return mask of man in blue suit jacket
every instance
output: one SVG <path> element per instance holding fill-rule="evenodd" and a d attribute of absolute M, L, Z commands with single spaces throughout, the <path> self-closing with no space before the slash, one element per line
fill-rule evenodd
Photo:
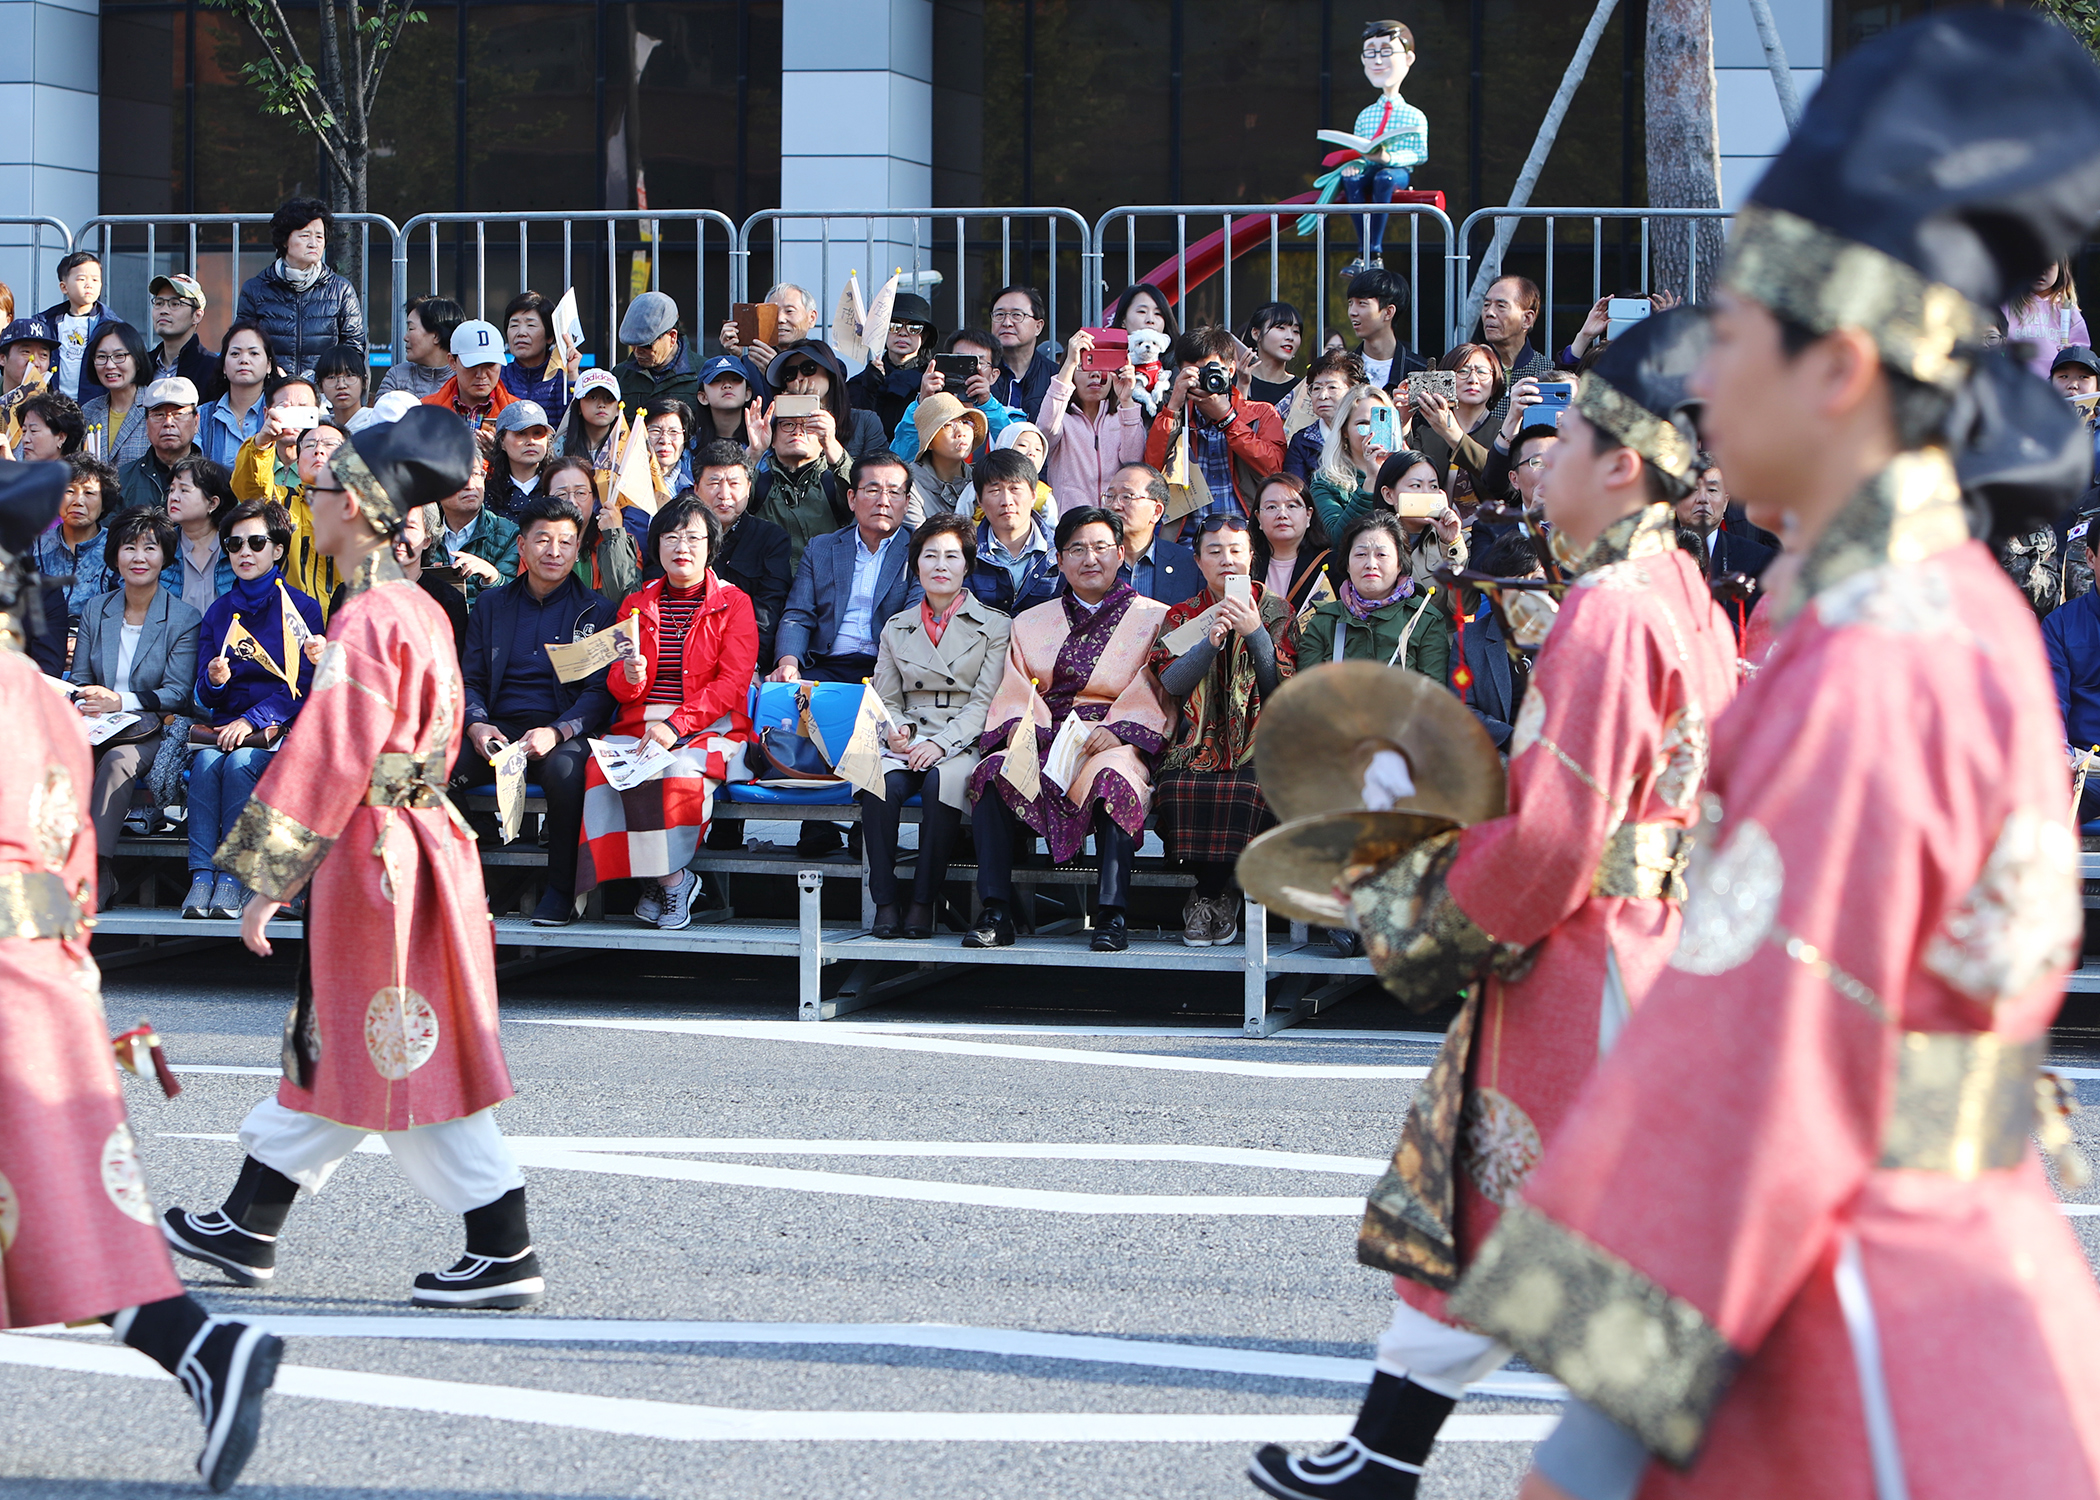
<path fill-rule="evenodd" d="M 857 460 L 852 469 L 848 502 L 854 523 L 810 541 L 795 572 L 777 634 L 778 661 L 768 680 L 854 682 L 872 675 L 881 628 L 893 614 L 913 603 L 922 592 L 908 565 L 909 539 L 900 529 L 909 496 L 909 472 L 893 454 L 879 452 Z"/>
<path fill-rule="evenodd" d="M 1136 462 L 1114 472 L 1100 504 L 1123 519 L 1125 562 L 1119 575 L 1121 581 L 1131 584 L 1140 595 L 1170 606 L 1194 597 L 1204 586 L 1191 549 L 1158 532 L 1168 502 L 1168 487 L 1162 474 L 1148 465 Z"/>
<path fill-rule="evenodd" d="M 2072 751 L 2087 752 L 2100 742 L 2100 590 L 2089 590 L 2052 611 L 2040 624 L 2064 723 L 2066 742 Z M 2091 516 L 2072 526 L 2067 546 L 2078 549 L 2079 559 L 2090 565 L 2096 554 Z M 2081 824 L 2100 817 L 2100 769 L 2087 780 L 2079 816 Z"/>

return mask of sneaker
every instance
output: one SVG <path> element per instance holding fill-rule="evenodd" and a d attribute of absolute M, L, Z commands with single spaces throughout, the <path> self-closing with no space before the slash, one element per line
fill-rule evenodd
<path fill-rule="evenodd" d="M 250 1232 L 233 1223 L 220 1209 L 201 1216 L 173 1207 L 164 1213 L 161 1220 L 162 1233 L 172 1249 L 185 1256 L 217 1267 L 236 1285 L 247 1289 L 265 1286 L 273 1279 L 276 1237 Z"/>
<path fill-rule="evenodd" d="M 532 925 L 536 927 L 559 927 L 568 925 L 575 920 L 575 902 L 573 896 L 566 896 L 550 887 L 544 891 L 530 919 Z"/>
<path fill-rule="evenodd" d="M 1091 944 L 1091 951 L 1099 953 L 1126 951 L 1129 945 L 1127 924 L 1123 915 L 1119 912 L 1113 915 L 1096 921 Z"/>
<path fill-rule="evenodd" d="M 206 1431 L 206 1442 L 197 1462 L 198 1471 L 213 1493 L 224 1493 L 237 1481 L 256 1445 L 260 1427 L 262 1395 L 272 1386 L 284 1348 L 281 1338 L 253 1325 L 213 1317 L 197 1332 L 175 1371 L 199 1409 Z"/>
<path fill-rule="evenodd" d="M 664 899 L 664 893 L 660 882 L 653 880 L 642 881 L 641 890 L 632 914 L 637 921 L 649 925 L 654 925 L 662 914 Z"/>
<path fill-rule="evenodd" d="M 194 874 L 191 885 L 181 905 L 181 914 L 184 918 L 201 919 L 209 917 L 215 883 L 213 872 L 206 871 Z"/>
<path fill-rule="evenodd" d="M 1012 946 L 1016 940 L 1015 926 L 1003 905 L 996 903 L 986 903 L 975 927 L 963 936 L 961 945 L 966 948 L 979 949 Z"/>
<path fill-rule="evenodd" d="M 1354 958 L 1364 955 L 1360 935 L 1351 929 L 1334 928 L 1328 930 L 1328 940 L 1338 957 L 1346 958 Z"/>
<path fill-rule="evenodd" d="M 685 882 L 674 889 L 667 885 L 662 888 L 663 905 L 656 924 L 660 930 L 679 930 L 690 926 L 693 918 L 693 905 L 699 882 L 696 876 L 688 872 Z"/>
<path fill-rule="evenodd" d="M 1257 1487 L 1280 1500 L 1411 1500 L 1416 1494 L 1422 1469 L 1371 1450 L 1352 1435 L 1319 1455 L 1295 1458 L 1283 1447 L 1270 1443 L 1259 1450 L 1249 1463 L 1247 1475 Z"/>
<path fill-rule="evenodd" d="M 219 873 L 215 882 L 209 915 L 214 918 L 238 921 L 241 917 L 245 898 L 245 893 L 238 879 L 231 874 Z"/>
<path fill-rule="evenodd" d="M 529 1247 L 524 1252 L 504 1260 L 468 1253 L 446 1271 L 419 1274 L 414 1280 L 413 1306 L 436 1308 L 498 1310 L 522 1309 L 537 1306 L 544 1297 L 544 1278 L 534 1250 Z"/>
<path fill-rule="evenodd" d="M 1184 924 L 1183 943 L 1192 948 L 1210 947 L 1214 940 L 1212 933 L 1215 920 L 1210 898 L 1192 893 L 1187 899 L 1183 914 Z"/>
<path fill-rule="evenodd" d="M 1239 931 L 1242 909 L 1240 896 L 1229 891 L 1210 901 L 1211 926 L 1210 933 L 1212 946 L 1224 946 L 1233 943 Z"/>

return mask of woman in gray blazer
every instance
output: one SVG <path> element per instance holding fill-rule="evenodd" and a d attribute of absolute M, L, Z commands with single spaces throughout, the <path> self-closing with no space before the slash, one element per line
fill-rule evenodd
<path fill-rule="evenodd" d="M 83 608 L 69 678 L 76 707 L 91 720 L 125 712 L 137 718 L 97 746 L 91 809 L 98 847 L 98 908 L 109 904 L 114 886 L 111 855 L 131 800 L 135 781 L 158 751 L 164 717 L 181 711 L 189 698 L 196 670 L 202 616 L 161 583 L 163 567 L 176 555 L 179 533 L 159 509 L 135 508 L 121 511 L 106 533 L 104 560 L 121 582 L 118 589 L 92 597 Z"/>
<path fill-rule="evenodd" d="M 889 723 L 884 794 L 860 793 L 871 896 L 876 905 L 872 935 L 879 939 L 930 937 L 951 851 L 965 805 L 965 786 L 979 759 L 977 748 L 992 698 L 1005 671 L 1010 620 L 975 597 L 966 587 L 975 563 L 974 530 L 964 517 L 945 513 L 926 520 L 912 533 L 908 557 L 925 597 L 891 616 L 882 628 L 872 683 Z M 922 793 L 921 827 L 912 901 L 900 924 L 897 909 L 896 853 L 898 826 L 904 803 L 915 793 Z"/>

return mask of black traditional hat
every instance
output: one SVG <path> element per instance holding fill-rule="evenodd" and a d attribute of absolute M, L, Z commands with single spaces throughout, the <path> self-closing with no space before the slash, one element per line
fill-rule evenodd
<path fill-rule="evenodd" d="M 1711 327 L 1704 309 L 1676 308 L 1650 315 L 1612 342 L 1579 380 L 1574 407 L 1592 424 L 1638 454 L 1662 475 L 1674 495 L 1688 492 L 1701 469 L 1694 413 L 1697 404 L 1687 385 L 1706 348 Z"/>
<path fill-rule="evenodd" d="M 1964 396 L 1972 411 L 1968 444 L 1956 457 L 1956 471 L 1971 512 L 1971 527 L 1978 536 L 2022 535 L 2049 522 L 2075 504 L 2093 477 L 2092 435 L 2062 394 L 2000 348 L 1980 355 Z"/>
<path fill-rule="evenodd" d="M 1995 308 L 2070 250 L 2100 214 L 2100 69 L 2063 27 L 2034 13 L 1980 8 L 1950 11 L 1896 29 L 1856 49 L 1827 74 L 1795 132 L 1735 219 L 1722 284 L 1818 334 L 1852 326 L 1871 334 L 1889 368 L 1951 390 L 1963 381 Z"/>
<path fill-rule="evenodd" d="M 458 493 L 471 479 L 478 449 L 473 432 L 464 419 L 442 407 L 417 405 L 396 421 L 368 427 L 336 448 L 327 462 L 358 500 L 363 514 L 378 528 L 390 532 L 403 524 L 410 509 Z"/>
<path fill-rule="evenodd" d="M 19 650 L 29 634 L 43 635 L 47 627 L 42 607 L 42 588 L 31 555 L 35 540 L 56 518 L 72 471 L 60 462 L 21 462 L 0 460 L 0 646 Z M 62 635 L 66 624 L 62 614 L 56 624 Z"/>

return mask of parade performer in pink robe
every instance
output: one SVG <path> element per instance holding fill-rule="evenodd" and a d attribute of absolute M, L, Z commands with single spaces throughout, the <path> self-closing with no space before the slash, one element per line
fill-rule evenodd
<path fill-rule="evenodd" d="M 1537 1456 L 1525 1496 L 1956 1500 L 2012 1494 L 2083 1500 L 2100 1493 L 2100 1296 L 2030 1138 L 2066 1142 L 2055 1080 L 2036 1072 L 2082 933 L 2078 862 L 2057 708 L 2031 609 L 1969 527 L 1949 453 L 1977 445 L 2007 383 L 2040 384 L 1981 348 L 1992 308 L 2072 247 L 2100 214 L 2100 70 L 2056 23 L 2021 11 L 1937 15 L 1866 44 L 1840 62 L 1734 225 L 1711 349 L 1697 378 L 1711 445 L 1754 515 L 1778 527 L 1802 561 L 1775 605 L 1775 646 L 1720 726 L 1679 949 L 1452 1299 L 1451 1310 L 1565 1381 L 1577 1400 Z M 2060 400 L 2036 402 L 2038 458 L 2073 421 Z M 2048 519 L 2000 505 L 1992 529 L 2017 535 Z"/>
<path fill-rule="evenodd" d="M 462 733 L 463 688 L 445 613 L 403 575 L 387 543 L 412 508 L 458 490 L 473 467 L 473 437 L 457 416 L 432 406 L 363 432 L 337 450 L 321 483 L 310 487 L 317 545 L 338 562 L 351 596 L 334 616 L 308 704 L 217 857 L 255 893 L 243 915 L 243 940 L 259 954 L 271 951 L 264 928 L 282 904 L 311 882 L 301 994 L 286 1030 L 283 1079 L 275 1099 L 256 1105 L 240 1128 L 247 1159 L 222 1209 L 203 1216 L 172 1208 L 162 1222 L 171 1245 L 253 1287 L 273 1277 L 277 1235 L 300 1188 L 315 1193 L 370 1132 L 384 1133 L 392 1160 L 429 1199 L 466 1220 L 466 1253 L 451 1269 L 417 1276 L 412 1300 L 420 1306 L 517 1308 L 537 1304 L 544 1290 L 527 1223 L 523 1179 L 491 1111 L 513 1093 L 499 1043 L 492 935 L 474 837 L 443 791 Z"/>
<path fill-rule="evenodd" d="M 1357 880 L 1351 896 L 1357 927 L 1385 986 L 1415 1009 L 1430 1009 L 1480 981 L 1450 1029 L 1442 1056 L 1417 1096 L 1389 1171 L 1371 1193 L 1357 1248 L 1361 1261 L 1393 1272 L 1401 1302 L 1379 1343 L 1374 1380 L 1351 1438 L 1318 1456 L 1294 1457 L 1274 1444 L 1255 1454 L 1248 1475 L 1274 1496 L 1412 1497 L 1436 1435 L 1466 1385 L 1503 1364 L 1509 1348 L 1453 1320 L 1444 1301 L 1559 1127 L 1574 1095 L 1663 967 L 1678 937 L 1683 872 L 1705 773 L 1710 726 L 1736 692 L 1736 641 L 1696 562 L 1677 548 L 1673 505 L 1697 475 L 1686 382 L 1705 339 L 1703 314 L 1677 309 L 1639 323 L 1584 375 L 1551 454 L 1543 494 L 1557 554 L 1574 581 L 1537 661 L 1511 740 L 1508 814 L 1417 846 L 1389 868 Z"/>
<path fill-rule="evenodd" d="M 1123 951 L 1128 946 L 1125 910 L 1137 839 L 1141 840 L 1152 791 L 1149 765 L 1165 744 L 1172 720 L 1168 702 L 1148 662 L 1166 606 L 1142 597 L 1116 577 L 1122 558 L 1122 522 L 1110 512 L 1088 506 L 1071 509 L 1060 520 L 1054 537 L 1065 587 L 1056 598 L 1023 612 L 1012 624 L 1005 673 L 988 709 L 980 762 L 968 783 L 984 913 L 964 946 L 999 947 L 1014 942 L 1012 869 L 1020 838 L 1044 837 L 1054 864 L 1070 861 L 1092 831 L 1102 865 L 1093 942 L 1095 951 Z M 1061 788 L 1053 774 L 1051 750 L 1061 728 L 1075 718 L 1086 730 L 1069 778 Z M 1019 786 L 1003 772 L 1018 727 L 1024 749 L 1033 741 L 1036 774 Z"/>
<path fill-rule="evenodd" d="M 23 651 L 25 628 L 64 629 L 64 620 L 34 620 L 39 582 L 29 561 L 34 540 L 56 515 L 69 475 L 64 465 L 0 463 L 0 718 L 10 729 L 0 740 L 0 1329 L 101 1320 L 183 1382 L 205 1419 L 207 1438 L 197 1466 L 212 1490 L 230 1488 L 256 1445 L 262 1395 L 274 1379 L 283 1341 L 250 1325 L 212 1316 L 184 1291 L 160 1239 L 113 1061 L 97 968 L 88 951 L 96 867 L 94 827 L 83 812 L 94 771 L 80 716 L 45 682 Z"/>

